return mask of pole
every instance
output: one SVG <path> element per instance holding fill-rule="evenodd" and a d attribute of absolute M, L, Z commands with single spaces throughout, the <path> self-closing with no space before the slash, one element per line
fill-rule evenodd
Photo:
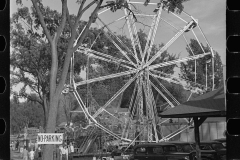
<path fill-rule="evenodd" d="M 207 62 L 206 64 L 206 89 L 207 87 Z"/>
<path fill-rule="evenodd" d="M 196 150 L 196 156 L 197 160 L 201 160 L 201 156 L 200 145 L 199 130 L 199 128 L 198 117 L 193 117 L 194 123 L 194 132 L 195 136 Z"/>

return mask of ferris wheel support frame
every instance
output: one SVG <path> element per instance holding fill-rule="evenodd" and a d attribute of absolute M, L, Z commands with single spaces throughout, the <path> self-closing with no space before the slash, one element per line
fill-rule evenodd
<path fill-rule="evenodd" d="M 90 50 L 93 44 L 91 45 L 90 49 L 83 51 L 88 57 L 91 56 L 97 59 L 102 60 L 108 62 L 116 63 L 131 70 L 115 74 L 89 79 L 88 78 L 84 81 L 79 82 L 75 84 L 73 77 L 73 73 L 74 53 L 71 59 L 70 83 L 73 83 L 74 89 L 74 94 L 77 99 L 79 104 L 87 118 L 92 121 L 93 124 L 107 133 L 119 139 L 130 141 L 126 136 L 126 138 L 120 137 L 97 122 L 95 118 L 104 111 L 106 111 L 105 108 L 137 78 L 136 83 L 139 89 L 133 94 L 136 94 L 135 102 L 133 102 L 131 107 L 133 112 L 129 114 L 130 119 L 133 115 L 134 111 L 139 117 L 143 115 L 143 94 L 147 97 L 146 106 L 148 109 L 147 119 L 151 121 L 150 125 L 147 120 L 147 126 L 148 141 L 153 141 L 153 136 L 155 136 L 156 141 L 168 140 L 170 138 L 182 132 L 184 128 L 180 128 L 175 132 L 159 140 L 158 139 L 157 131 L 156 126 L 161 124 L 162 122 L 158 123 L 156 112 L 156 105 L 151 87 L 158 91 L 167 102 L 169 102 L 173 108 L 174 106 L 154 84 L 153 84 L 149 78 L 149 74 L 153 77 L 157 76 L 151 73 L 155 69 L 161 67 L 172 65 L 176 63 L 184 62 L 190 60 L 195 60 L 195 84 L 196 82 L 196 59 L 202 58 L 206 55 L 212 54 L 213 72 L 213 90 L 214 88 L 214 61 L 213 59 L 214 55 L 212 47 L 211 48 L 209 44 L 210 49 L 210 53 L 205 53 L 201 45 L 200 46 L 203 52 L 203 54 L 190 56 L 190 57 L 157 64 L 152 64 L 159 56 L 171 46 L 174 41 L 175 41 L 182 35 L 187 42 L 185 36 L 183 34 L 185 32 L 191 30 L 198 42 L 200 44 L 198 39 L 193 30 L 197 25 L 202 33 L 201 28 L 200 28 L 196 19 L 184 12 L 187 15 L 193 19 L 188 23 L 179 16 L 174 13 L 170 12 L 172 14 L 188 24 L 182 29 L 171 39 L 154 55 L 150 59 L 150 54 L 152 45 L 155 38 L 157 27 L 159 23 L 160 19 L 166 22 L 162 17 L 161 19 L 161 14 L 163 7 L 162 2 L 157 11 L 158 11 L 157 15 L 153 15 L 154 17 L 147 40 L 147 44 L 145 47 L 144 51 L 142 50 L 134 21 L 133 15 L 127 12 L 125 8 L 125 16 L 122 17 L 108 24 L 111 24 L 119 20 L 126 18 L 127 20 L 129 30 L 132 43 L 134 50 L 134 55 L 123 43 L 116 35 L 112 33 L 109 27 L 98 17 L 97 17 L 104 25 L 101 29 L 107 28 L 110 32 L 111 36 L 104 32 L 105 35 L 128 61 L 122 59 L 118 59 L 109 55 L 94 51 Z M 105 80 L 115 78 L 122 76 L 130 75 L 135 73 L 135 76 L 128 81 L 102 108 L 101 106 L 94 115 L 90 115 L 87 109 L 76 90 L 77 86 L 85 85 L 87 84 Z M 126 52 L 121 49 L 121 47 L 112 40 L 111 35 L 117 39 L 130 54 L 134 57 L 137 62 L 137 65 L 129 58 Z M 140 54 L 142 63 L 139 65 L 140 59 L 139 61 L 138 57 L 134 41 L 139 49 Z M 164 86 L 160 85 L 169 96 L 174 98 L 168 91 Z M 148 81 L 143 81 L 143 71 L 146 71 L 145 79 Z M 128 4 L 133 3 L 144 3 L 140 2 L 131 2 L 127 0 Z M 98 13 L 98 15 L 107 11 L 109 8 L 105 10 Z M 78 39 L 86 26 L 85 26 L 79 36 L 75 42 L 77 44 Z M 178 105 L 180 103 L 175 99 L 173 99 Z M 186 128 L 190 127 L 189 125 L 185 125 Z M 153 4 L 158 5 L 157 3 L 148 3 Z M 136 37 L 134 39 L 133 33 Z M 159 77 L 164 78 L 166 77 L 158 76 Z M 169 23 L 172 27 L 176 28 Z M 82 46 L 78 51 L 83 48 Z M 205 39 L 206 38 L 202 32 Z M 190 49 L 192 51 L 190 47 L 187 43 Z M 147 58 L 145 62 L 143 61 Z M 124 64 L 120 64 L 123 62 Z"/>

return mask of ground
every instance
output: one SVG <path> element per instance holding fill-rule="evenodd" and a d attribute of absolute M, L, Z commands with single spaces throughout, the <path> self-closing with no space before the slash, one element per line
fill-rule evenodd
<path fill-rule="evenodd" d="M 17 151 L 12 151 L 11 149 L 11 160 L 22 160 L 22 158 L 21 153 Z"/>

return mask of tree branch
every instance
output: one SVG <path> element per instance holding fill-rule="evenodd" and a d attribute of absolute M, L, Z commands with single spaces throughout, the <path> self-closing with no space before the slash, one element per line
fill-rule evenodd
<path fill-rule="evenodd" d="M 48 30 L 44 21 L 43 15 L 42 14 L 37 4 L 37 1 L 35 0 L 31 0 L 35 9 L 36 9 L 40 22 L 43 29 L 49 42 L 52 43 L 52 38 Z"/>
<path fill-rule="evenodd" d="M 73 50 L 75 51 L 81 44 L 85 37 L 85 36 L 89 30 L 90 26 L 94 20 L 95 19 L 97 18 L 97 13 L 100 8 L 101 5 L 103 0 L 99 0 L 101 1 L 99 2 L 89 18 L 89 20 L 86 26 L 86 27 L 78 41 L 76 46 L 74 46 Z"/>
<path fill-rule="evenodd" d="M 87 0 L 83 0 L 81 3 L 80 7 L 79 7 L 76 19 L 72 30 L 72 35 L 75 35 L 71 37 L 71 40 L 74 40 L 72 41 L 73 43 L 75 38 L 76 32 L 76 30 L 78 26 L 78 23 L 83 13 L 81 12 L 86 1 Z"/>
<path fill-rule="evenodd" d="M 57 31 L 54 38 L 54 41 L 57 45 L 57 42 L 65 26 L 66 22 L 68 9 L 67 8 L 67 0 L 62 0 L 62 16 L 61 20 L 62 18 L 60 26 L 57 28 Z"/>
<path fill-rule="evenodd" d="M 57 44 L 59 37 L 61 34 L 65 26 L 67 17 L 66 18 L 67 10 L 67 0 L 62 0 L 62 20 L 60 25 L 57 29 L 57 33 L 56 31 L 53 41 L 55 43 L 51 43 L 51 55 L 52 64 L 51 62 L 50 81 L 50 101 L 51 103 L 55 94 L 56 88 L 58 69 L 58 59 L 57 48 Z"/>
<path fill-rule="evenodd" d="M 82 14 L 95 3 L 98 1 L 96 0 L 93 1 L 86 6 L 86 7 L 82 9 L 81 14 Z"/>
<path fill-rule="evenodd" d="M 83 7 L 86 1 L 87 0 L 83 0 L 81 3 L 81 4 L 78 11 L 77 17 L 74 24 L 73 23 L 73 27 L 71 29 L 71 39 L 69 41 L 68 46 L 68 50 L 71 52 L 73 52 L 69 50 L 72 50 L 76 35 L 77 31 L 77 27 L 79 26 L 80 17 L 81 18 L 83 13 L 95 3 L 96 3 L 97 0 L 95 0 L 90 3 L 84 8 Z"/>
<path fill-rule="evenodd" d="M 86 1 L 87 0 L 82 0 L 82 2 L 80 2 L 81 4 L 78 11 L 77 16 L 77 20 L 79 16 Z"/>
<path fill-rule="evenodd" d="M 66 80 L 67 75 L 69 66 L 70 64 L 70 60 L 73 53 L 80 45 L 84 39 L 86 35 L 89 30 L 89 28 L 93 21 L 97 13 L 97 12 L 103 1 L 104 0 L 100 0 L 100 1 L 97 5 L 89 19 L 88 23 L 84 31 L 79 39 L 79 40 L 76 46 L 72 49 L 72 47 L 68 46 L 67 54 L 66 55 L 63 68 L 61 78 L 59 82 L 58 87 L 56 93 L 56 94 L 60 94 L 63 88 L 64 84 Z M 74 38 L 73 36 L 72 38 Z M 76 25 L 76 22 L 75 23 Z"/>
<path fill-rule="evenodd" d="M 73 22 L 72 24 L 71 19 L 69 13 L 68 6 L 67 9 L 67 20 L 72 31 L 73 27 Z"/>
<path fill-rule="evenodd" d="M 20 95 L 16 93 L 13 92 L 13 95 L 19 98 L 25 98 L 33 102 L 36 102 L 40 104 L 40 105 L 44 105 L 43 104 L 40 100 L 36 99 L 34 99 L 30 96 L 26 94 L 22 94 Z"/>

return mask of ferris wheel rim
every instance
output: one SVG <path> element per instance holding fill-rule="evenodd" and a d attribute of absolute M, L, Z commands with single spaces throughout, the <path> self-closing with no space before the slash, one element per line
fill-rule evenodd
<path fill-rule="evenodd" d="M 152 64 L 159 56 L 163 51 L 162 49 L 160 53 L 159 50 L 155 55 L 148 60 L 151 51 L 146 49 L 146 45 L 144 51 L 143 53 L 143 51 L 140 46 L 139 46 L 142 63 L 139 63 L 144 65 L 140 66 L 139 65 L 138 61 L 140 61 L 137 57 L 133 55 L 137 62 L 136 63 L 131 60 L 124 51 L 118 48 L 120 52 L 128 61 L 124 61 L 127 63 L 135 67 L 133 68 L 132 69 L 129 65 L 124 66 L 130 70 L 123 72 L 120 74 L 118 73 L 112 76 L 103 76 L 95 78 L 85 80 L 85 81 L 78 82 L 74 84 L 77 87 L 83 85 L 97 82 L 100 78 L 103 81 L 109 78 L 114 78 L 122 76 L 130 75 L 131 74 L 135 74 L 135 78 L 139 77 L 140 73 L 143 69 L 147 68 L 151 71 L 153 71 L 160 67 L 169 66 L 167 65 L 172 65 L 177 62 L 179 61 L 175 60 L 171 61 L 173 62 L 165 62 L 158 64 Z M 96 125 L 98 127 L 104 130 L 108 130 L 96 121 L 95 118 L 105 109 L 104 107 L 108 106 L 106 104 L 110 104 L 109 100 L 103 107 L 103 109 L 97 111 L 97 114 L 91 115 L 87 112 L 85 113 L 89 115 L 87 116 L 92 119 Z M 206 55 L 213 54 L 212 50 L 206 54 L 203 48 L 201 47 L 202 51 L 203 49 L 203 54 L 201 55 L 194 55 L 189 58 L 183 59 L 185 58 L 179 59 L 180 62 L 186 60 L 195 60 L 202 57 Z M 192 23 L 196 22 L 196 21 L 193 17 L 189 15 L 192 19 L 192 21 L 185 26 L 184 29 L 179 31 L 176 35 L 179 38 L 182 34 L 185 40 L 185 38 L 183 33 L 187 30 L 188 30 Z M 199 41 L 193 30 L 191 28 L 191 30 L 198 42 L 199 44 Z M 154 84 L 149 79 L 148 83 L 154 88 L 153 86 Z M 97 14 L 99 15 L 109 10 L 110 9 L 107 9 L 103 11 Z M 147 59 L 146 63 L 143 62 L 146 55 L 144 54 L 147 54 Z M 124 16 L 118 19 L 120 20 L 126 17 L 126 9 L 125 11 L 125 16 Z M 103 60 L 103 58 L 94 56 L 97 59 Z M 151 44 L 152 42 L 152 38 L 151 41 L 146 41 Z M 136 35 L 136 29 L 133 28 L 133 29 Z M 149 76 L 150 75 L 153 77 L 152 73 L 150 72 Z M 121 92 L 124 92 L 127 87 L 130 87 L 128 86 Z M 106 27 L 106 24 L 102 23 L 105 25 L 101 27 Z M 144 86 L 143 86 L 139 86 L 142 88 L 143 87 L 143 91 L 144 90 Z M 178 16 L 173 13 L 170 13 L 176 16 Z M 140 89 L 139 93 L 143 92 Z M 165 97 L 164 96 L 163 92 L 161 95 L 163 95 L 162 97 Z M 167 50 L 168 47 L 163 48 Z M 147 92 L 147 90 L 145 87 L 145 92 Z M 114 99 L 110 98 L 113 100 L 117 97 L 116 95 Z M 198 24 L 199 29 L 201 30 L 201 29 Z M 87 52 L 91 52 L 89 49 Z M 160 16 L 159 20 L 162 19 Z M 147 36 L 151 37 L 150 34 Z M 182 12 L 186 14 L 188 13 L 184 12 Z M 97 18 L 101 21 L 99 17 Z M 203 35 L 205 39 L 207 38 Z M 140 82 L 139 84 L 144 84 Z M 120 65 L 124 67 L 122 64 Z M 187 23 L 186 21 L 183 22 Z M 172 40 L 168 41 L 171 42 Z M 173 103 L 172 106 L 174 107 Z M 155 17 L 157 17 L 156 14 Z M 104 60 L 107 61 L 107 59 Z M 135 2 L 130 2 L 133 3 Z M 174 39 L 173 42 L 175 41 Z M 140 44 L 139 42 L 138 45 Z M 149 103 L 151 102 L 146 102 Z"/>

